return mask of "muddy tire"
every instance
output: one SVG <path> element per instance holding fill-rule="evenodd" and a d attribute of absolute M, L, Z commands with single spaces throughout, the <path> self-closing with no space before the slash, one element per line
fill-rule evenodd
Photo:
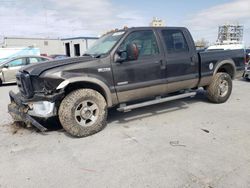
<path fill-rule="evenodd" d="M 213 79 L 210 85 L 208 86 L 207 91 L 207 96 L 209 100 L 210 101 L 214 103 L 222 103 L 226 102 L 229 98 L 231 94 L 232 90 L 232 80 L 229 74 L 225 73 L 216 73 L 218 74 L 214 75 Z"/>
<path fill-rule="evenodd" d="M 89 136 L 98 132 L 105 128 L 106 124 L 107 114 L 107 106 L 106 102 L 104 98 L 101 94 L 94 90 L 90 89 L 80 89 L 72 92 L 67 95 L 63 100 L 60 105 L 59 110 L 59 119 L 62 126 L 69 134 L 75 137 L 84 137 Z"/>

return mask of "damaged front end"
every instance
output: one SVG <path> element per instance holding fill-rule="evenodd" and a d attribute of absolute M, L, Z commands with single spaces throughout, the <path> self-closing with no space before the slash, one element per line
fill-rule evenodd
<path fill-rule="evenodd" d="M 243 78 L 250 80 L 250 64 L 248 67 L 247 66 L 243 75 Z"/>
<path fill-rule="evenodd" d="M 56 103 L 63 97 L 63 93 L 59 93 L 47 95 L 43 93 L 34 91 L 33 83 L 28 74 L 26 73 L 18 73 L 17 76 L 17 85 L 19 89 L 19 93 L 15 94 L 12 90 L 9 94 L 11 103 L 8 106 L 8 110 L 14 121 L 15 122 L 22 122 L 29 126 L 33 125 L 41 131 L 43 132 L 48 129 L 40 123 L 39 124 L 39 120 L 46 120 L 53 117 L 57 116 L 57 112 Z M 44 87 L 39 87 L 43 90 L 44 90 Z M 36 83 L 36 88 L 38 85 Z"/>
<path fill-rule="evenodd" d="M 8 109 L 9 113 L 12 117 L 15 123 L 16 122 L 22 122 L 26 124 L 27 126 L 31 126 L 32 125 L 39 129 L 39 130 L 43 132 L 47 130 L 47 128 L 42 125 L 29 114 L 30 110 L 30 107 L 27 105 L 22 104 L 22 102 L 19 97 L 21 95 L 16 94 L 11 91 L 9 95 L 10 95 L 10 98 L 11 102 L 8 106 Z"/>

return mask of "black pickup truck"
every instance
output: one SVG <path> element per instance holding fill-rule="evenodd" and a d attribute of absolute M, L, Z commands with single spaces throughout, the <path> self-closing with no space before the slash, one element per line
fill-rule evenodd
<path fill-rule="evenodd" d="M 229 98 L 232 90 L 232 81 L 237 75 L 242 76 L 245 67 L 244 60 L 244 50 L 235 50 L 207 52 L 197 52 L 192 37 L 186 28 L 178 27 L 141 27 L 121 30 L 107 34 L 102 37 L 81 57 L 52 61 L 30 66 L 23 69 L 16 76 L 19 89 L 19 93 L 10 92 L 11 103 L 8 108 L 10 113 L 15 121 L 21 121 L 28 125 L 32 124 L 42 131 L 46 130 L 45 126 L 38 122 L 42 119 L 47 119 L 53 117 L 58 117 L 63 128 L 72 135 L 78 137 L 88 136 L 101 130 L 106 126 L 107 108 L 116 107 L 120 111 L 128 111 L 132 109 L 177 99 L 194 96 L 197 88 L 202 87 L 205 89 L 209 100 L 214 103 L 223 103 Z"/>

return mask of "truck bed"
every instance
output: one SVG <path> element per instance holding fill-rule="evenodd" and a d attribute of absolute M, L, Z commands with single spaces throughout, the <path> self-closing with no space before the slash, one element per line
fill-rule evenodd
<path fill-rule="evenodd" d="M 212 76 L 213 76 L 215 66 L 216 67 L 218 67 L 218 64 L 226 60 L 228 60 L 235 63 L 235 71 L 240 74 L 242 75 L 241 72 L 243 72 L 245 68 L 244 51 L 243 49 L 239 49 L 235 50 L 227 50 L 211 51 L 207 51 L 199 52 L 200 64 L 200 69 L 201 85 L 207 84 L 209 83 L 204 83 Z M 239 75 L 235 75 L 236 77 Z"/>

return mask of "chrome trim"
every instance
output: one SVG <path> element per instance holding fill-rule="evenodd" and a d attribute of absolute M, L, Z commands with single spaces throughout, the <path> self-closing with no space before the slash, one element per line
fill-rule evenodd
<path fill-rule="evenodd" d="M 196 94 L 196 92 L 192 92 L 190 93 L 186 93 L 173 96 L 162 98 L 157 98 L 157 99 L 144 102 L 131 105 L 118 108 L 117 110 L 120 111 L 129 111 L 134 109 L 143 107 L 152 105 L 166 102 L 180 99 L 190 97 L 194 97 Z"/>
<path fill-rule="evenodd" d="M 123 81 L 125 82 L 118 82 L 117 84 L 118 86 L 123 85 L 127 85 L 128 83 L 128 81 Z"/>
<path fill-rule="evenodd" d="M 65 88 L 69 83 L 69 81 L 68 80 L 64 80 L 64 81 L 60 83 L 56 89 L 57 90 L 59 90 Z"/>

